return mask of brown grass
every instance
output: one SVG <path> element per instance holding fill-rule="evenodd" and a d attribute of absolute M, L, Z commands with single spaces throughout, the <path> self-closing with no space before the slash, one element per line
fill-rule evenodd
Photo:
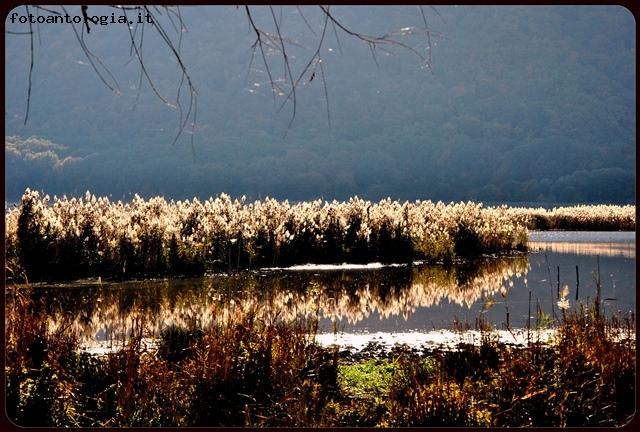
<path fill-rule="evenodd" d="M 314 320 L 257 319 L 250 310 L 243 310 L 226 323 L 217 322 L 206 328 L 174 328 L 163 333 L 158 352 L 144 348 L 145 323 L 140 319 L 134 323 L 129 341 L 123 348 L 100 357 L 81 352 L 73 334 L 63 328 L 53 333 L 48 332 L 36 297 L 28 286 L 7 288 L 6 323 L 6 376 L 7 414 L 19 426 L 495 426 L 622 426 L 635 414 L 635 319 L 605 319 L 596 303 L 565 314 L 559 324 L 556 342 L 546 345 L 535 343 L 525 348 L 502 345 L 490 337 L 484 337 L 481 346 L 465 345 L 454 351 L 433 350 L 421 354 L 399 346 L 389 354 L 390 361 L 380 363 L 385 375 L 383 390 L 366 395 L 347 386 L 339 378 L 339 360 L 337 350 L 321 348 L 312 341 L 317 326 Z"/>

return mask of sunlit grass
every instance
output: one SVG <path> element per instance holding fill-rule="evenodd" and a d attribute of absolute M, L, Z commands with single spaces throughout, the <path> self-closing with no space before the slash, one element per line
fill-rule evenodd
<path fill-rule="evenodd" d="M 112 202 L 106 197 L 96 197 L 88 192 L 84 197 L 58 198 L 27 190 L 19 205 L 5 214 L 8 274 L 14 278 L 27 277 L 33 280 L 66 280 L 85 277 L 122 278 L 201 275 L 206 272 L 235 271 L 244 269 L 314 263 L 409 262 L 413 260 L 443 262 L 526 249 L 528 229 L 635 229 L 635 206 L 577 206 L 550 210 L 500 207 L 485 207 L 480 203 L 434 203 L 430 201 L 400 202 L 388 199 L 375 203 L 357 198 L 344 202 L 318 200 L 293 204 L 268 198 L 250 203 L 243 198 L 235 199 L 223 194 L 202 202 L 198 199 L 167 202 L 162 196 L 145 200 L 136 195 L 130 203 Z"/>
<path fill-rule="evenodd" d="M 635 231 L 635 217 L 636 209 L 635 205 L 600 205 L 583 205 L 560 207 L 550 209 L 540 208 L 509 208 L 509 214 L 523 221 L 529 229 L 544 230 L 579 230 L 602 231 Z"/>
<path fill-rule="evenodd" d="M 344 202 L 318 200 L 293 204 L 268 198 L 250 203 L 243 198 L 233 200 L 225 193 L 202 202 L 198 200 L 167 202 L 161 196 L 145 200 L 136 195 L 132 201 L 112 203 L 107 197 L 96 197 L 88 192 L 83 198 L 53 198 L 27 189 L 19 205 L 5 214 L 8 271 L 14 277 L 25 276 L 32 281 L 49 280 L 66 280 L 85 277 L 122 278 L 201 275 L 206 272 L 217 272 L 308 263 L 410 262 L 417 259 L 435 262 L 451 262 L 456 259 L 525 249 L 527 240 L 526 220 L 511 215 L 506 207 L 486 208 L 478 203 L 434 203 L 430 201 L 399 202 L 388 199 L 375 203 L 357 198 Z"/>

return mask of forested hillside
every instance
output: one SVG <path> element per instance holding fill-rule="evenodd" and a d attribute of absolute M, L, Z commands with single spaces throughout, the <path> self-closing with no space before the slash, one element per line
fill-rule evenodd
<path fill-rule="evenodd" d="M 117 77 L 122 91 L 114 93 L 104 87 L 88 64 L 68 25 L 42 25 L 36 42 L 31 111 L 27 124 L 23 126 L 29 65 L 29 38 L 6 35 L 5 173 L 7 201 L 17 201 L 27 187 L 53 194 L 84 194 L 85 190 L 119 199 L 138 192 L 141 196 L 163 195 L 169 199 L 212 196 L 222 192 L 254 198 L 270 196 L 282 199 L 343 199 L 355 195 L 374 201 L 387 196 L 395 199 L 478 200 L 488 203 L 635 203 L 636 114 L 635 109 L 635 22 L 630 12 L 621 7 L 456 7 L 442 6 L 425 10 L 431 34 L 432 70 L 422 67 L 417 57 L 399 47 L 376 51 L 375 59 L 365 44 L 342 33 L 337 41 L 332 29 L 321 48 L 331 116 L 329 127 L 322 79 L 308 80 L 297 91 L 297 115 L 289 131 L 291 104 L 279 111 L 271 96 L 269 82 L 259 57 L 249 67 L 254 36 L 241 7 L 182 7 L 186 30 L 181 43 L 182 57 L 198 90 L 198 108 L 193 148 L 188 133 L 172 146 L 178 123 L 177 111 L 159 101 L 144 81 L 138 93 L 139 71 L 135 60 L 129 61 L 128 33 L 116 25 L 97 27 L 84 40 Z M 335 16 L 356 31 L 375 35 L 423 23 L 416 7 L 334 7 Z M 281 31 L 293 41 L 289 52 L 293 68 L 301 69 L 313 53 L 322 21 L 318 9 L 300 8 L 316 34 L 311 33 L 296 7 L 282 8 Z M 160 91 L 174 92 L 180 77 L 174 60 L 150 31 L 143 48 L 148 69 Z M 408 36 L 407 42 L 422 50 L 428 44 L 425 35 Z M 254 8 L 256 20 L 267 26 L 270 18 L 268 9 Z M 281 67 L 273 71 L 275 79 L 283 76 Z"/>

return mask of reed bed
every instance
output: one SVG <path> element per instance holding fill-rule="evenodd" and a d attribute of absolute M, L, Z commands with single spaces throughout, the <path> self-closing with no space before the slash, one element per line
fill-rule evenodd
<path fill-rule="evenodd" d="M 195 276 L 210 272 L 217 272 L 310 263 L 410 262 L 414 260 L 449 263 L 457 259 L 526 249 L 527 238 L 526 220 L 512 215 L 506 206 L 485 208 L 481 203 L 434 203 L 430 201 L 399 202 L 388 199 L 375 203 L 357 198 L 344 202 L 318 200 L 292 204 L 268 198 L 250 203 L 243 198 L 235 199 L 223 194 L 203 202 L 199 200 L 168 202 L 160 196 L 146 200 L 136 195 L 131 202 L 112 202 L 106 197 L 96 197 L 88 192 L 84 197 L 51 197 L 27 189 L 19 205 L 5 213 L 8 273 L 10 278 L 26 277 L 32 281 L 69 280 L 86 277 L 116 278 L 120 279 L 165 276 Z"/>
<path fill-rule="evenodd" d="M 148 330 L 144 318 L 131 322 L 128 342 L 120 349 L 98 357 L 80 351 L 75 335 L 67 328 L 49 329 L 41 309 L 45 307 L 31 287 L 26 285 L 7 288 L 6 327 L 6 413 L 19 426 L 68 426 L 115 427 L 150 426 L 485 426 L 623 426 L 635 415 L 635 320 L 604 317 L 596 302 L 563 312 L 554 340 L 548 344 L 533 342 L 524 348 L 497 343 L 490 330 L 485 332 L 480 346 L 461 345 L 455 350 L 429 350 L 421 353 L 399 346 L 385 357 L 360 361 L 341 356 L 336 349 L 319 347 L 314 341 L 317 320 L 281 320 L 277 314 L 268 319 L 258 319 L 251 307 L 237 307 L 233 320 L 214 322 L 208 325 L 169 326 L 162 331 L 157 349 L 149 350 L 141 342 Z"/>
<path fill-rule="evenodd" d="M 530 230 L 566 230 L 599 231 L 635 231 L 636 211 L 635 205 L 601 205 L 584 205 L 561 207 L 555 207 L 551 209 L 514 207 L 509 209 L 509 214 L 525 223 Z"/>

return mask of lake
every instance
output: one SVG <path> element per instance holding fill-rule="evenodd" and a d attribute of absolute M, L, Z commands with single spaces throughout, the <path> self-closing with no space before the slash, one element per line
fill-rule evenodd
<path fill-rule="evenodd" d="M 599 267 L 602 305 L 606 314 L 625 317 L 635 313 L 635 232 L 531 232 L 528 253 L 504 257 L 489 257 L 474 263 L 455 264 L 449 267 L 416 263 L 412 266 L 371 264 L 367 265 L 303 266 L 188 279 L 132 281 L 117 283 L 103 283 L 95 280 L 36 287 L 34 295 L 41 299 L 41 312 L 51 317 L 50 324 L 53 328 L 72 327 L 80 337 L 86 349 L 97 352 L 121 346 L 125 336 L 137 322 L 144 322 L 149 344 L 167 324 L 205 326 L 251 314 L 262 320 L 293 320 L 303 317 L 319 319 L 317 340 L 321 343 L 361 348 L 371 340 L 388 346 L 398 342 L 414 345 L 444 345 L 466 340 L 478 340 L 478 328 L 491 328 L 507 342 L 522 343 L 527 329 L 545 328 L 562 313 L 558 306 L 558 291 L 568 287 L 566 295 L 570 308 L 591 304 L 596 295 L 596 282 Z M 535 332 L 538 338 L 548 337 L 548 332 Z"/>

